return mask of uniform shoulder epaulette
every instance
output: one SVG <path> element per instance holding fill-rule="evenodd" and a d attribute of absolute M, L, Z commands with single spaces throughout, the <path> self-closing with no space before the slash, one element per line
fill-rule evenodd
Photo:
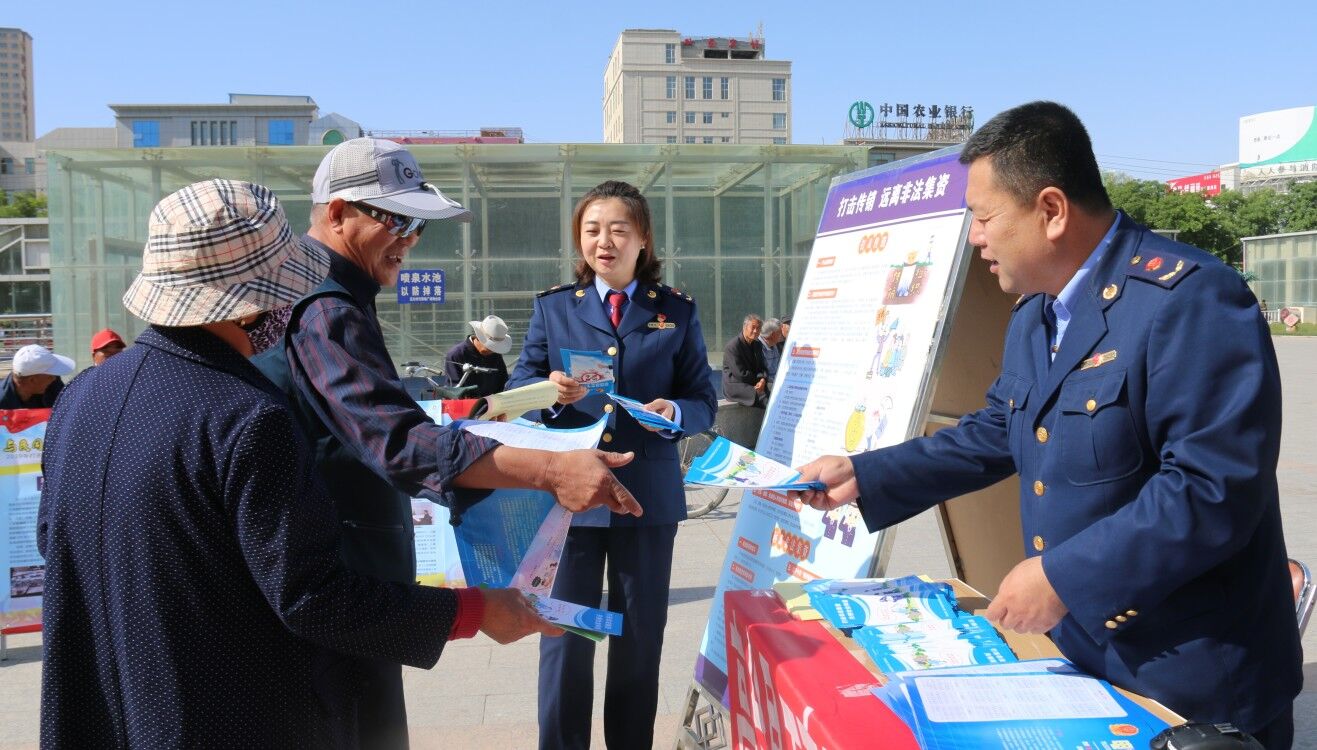
<path fill-rule="evenodd" d="M 655 284 L 659 291 L 659 292 L 685 301 L 693 303 L 693 298 L 688 294 L 676 288 L 667 286 L 662 284 Z"/>
<path fill-rule="evenodd" d="M 1019 297 L 1012 308 L 1012 312 L 1016 311 L 1031 299 L 1037 295 L 1037 293 L 1033 294 L 1026 294 Z"/>
<path fill-rule="evenodd" d="M 1168 289 L 1172 288 L 1186 276 L 1198 267 L 1198 262 L 1172 253 L 1159 252 L 1148 255 L 1136 255 L 1131 258 L 1126 268 L 1127 275 Z"/>
<path fill-rule="evenodd" d="M 536 294 L 536 297 L 543 297 L 550 294 L 570 289 L 574 287 L 574 283 L 562 283 L 541 291 Z"/>

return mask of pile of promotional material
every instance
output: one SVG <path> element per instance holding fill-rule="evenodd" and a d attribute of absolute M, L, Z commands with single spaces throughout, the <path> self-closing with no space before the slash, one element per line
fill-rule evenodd
<path fill-rule="evenodd" d="M 914 576 L 894 579 L 817 580 L 803 585 L 812 606 L 835 627 L 849 633 L 865 650 L 880 670 L 889 673 L 955 666 L 1010 663 L 1017 661 L 1016 656 L 986 619 L 958 610 L 955 593 L 949 584 L 930 582 Z"/>
<path fill-rule="evenodd" d="M 1168 725 L 1102 680 L 1085 675 L 1064 659 L 1045 659 L 1002 664 L 946 668 L 887 674 L 886 684 L 871 691 L 912 730 L 922 750 L 961 750 L 965 748 L 1016 750 L 1023 748 L 1086 748 L 1108 750 L 1132 750 L 1149 747 L 1149 740 Z"/>

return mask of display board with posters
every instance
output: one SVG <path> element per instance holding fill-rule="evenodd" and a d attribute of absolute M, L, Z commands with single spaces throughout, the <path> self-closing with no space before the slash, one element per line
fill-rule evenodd
<path fill-rule="evenodd" d="M 42 482 L 41 457 L 49 409 L 0 410 L 0 522 L 4 523 L 0 535 L 0 569 L 6 574 L 0 589 L 0 629 L 18 628 L 40 624 L 44 579 L 44 562 L 37 549 L 36 527 Z"/>
<path fill-rule="evenodd" d="M 970 219 L 964 203 L 967 168 L 958 162 L 958 149 L 947 149 L 917 161 L 908 160 L 836 178 L 831 186 L 794 312 L 791 330 L 755 450 L 792 467 L 828 454 L 851 454 L 890 445 L 923 434 L 948 322 L 952 318 L 971 253 L 966 242 Z M 883 534 L 869 534 L 853 504 L 823 514 L 792 501 L 784 494 L 763 490 L 744 493 L 696 665 L 696 681 L 712 696 L 726 698 L 728 668 L 724 629 L 723 595 L 725 591 L 768 588 L 778 581 L 872 575 L 880 558 Z"/>

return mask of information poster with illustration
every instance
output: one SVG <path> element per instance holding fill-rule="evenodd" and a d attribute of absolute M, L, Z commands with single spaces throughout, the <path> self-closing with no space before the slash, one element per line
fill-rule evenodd
<path fill-rule="evenodd" d="M 831 186 L 793 315 L 792 326 L 755 451 L 794 468 L 825 454 L 851 454 L 894 444 L 923 433 L 943 339 L 943 326 L 952 316 L 971 253 L 966 243 L 969 219 L 964 200 L 967 169 L 949 149 L 919 161 L 904 161 L 837 178 Z M 868 576 L 880 535 L 868 533 L 855 505 L 823 513 L 793 502 L 780 491 L 745 491 L 696 664 L 696 680 L 726 703 L 727 661 L 722 603 L 724 591 L 769 588 L 776 582 Z"/>
<path fill-rule="evenodd" d="M 0 524 L 0 568 L 5 576 L 0 586 L 0 629 L 40 624 L 44 585 L 44 562 L 37 549 L 36 527 L 42 481 L 41 457 L 49 409 L 0 410 Z"/>

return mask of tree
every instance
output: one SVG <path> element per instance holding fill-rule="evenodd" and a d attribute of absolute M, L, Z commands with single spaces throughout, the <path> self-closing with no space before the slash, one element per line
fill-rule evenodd
<path fill-rule="evenodd" d="M 18 192 L 9 194 L 0 189 L 0 218 L 23 218 L 44 217 L 48 215 L 47 197 L 33 192 Z"/>
<path fill-rule="evenodd" d="M 1161 182 L 1134 179 L 1122 173 L 1108 172 L 1103 177 L 1109 196 L 1114 206 L 1122 210 L 1137 222 L 1148 225 L 1154 208 L 1168 193 L 1168 187 Z"/>
<path fill-rule="evenodd" d="M 1281 220 L 1283 227 L 1281 231 L 1290 232 L 1310 231 L 1317 229 L 1317 182 L 1308 182 L 1293 185 L 1288 193 L 1280 197 L 1281 207 Z"/>
<path fill-rule="evenodd" d="M 1233 234 L 1223 219 L 1223 212 L 1208 204 L 1201 193 L 1188 193 L 1168 192 L 1151 210 L 1148 224 L 1155 229 L 1179 229 L 1178 240 L 1213 253 L 1228 263 L 1240 262 L 1238 235 Z"/>

